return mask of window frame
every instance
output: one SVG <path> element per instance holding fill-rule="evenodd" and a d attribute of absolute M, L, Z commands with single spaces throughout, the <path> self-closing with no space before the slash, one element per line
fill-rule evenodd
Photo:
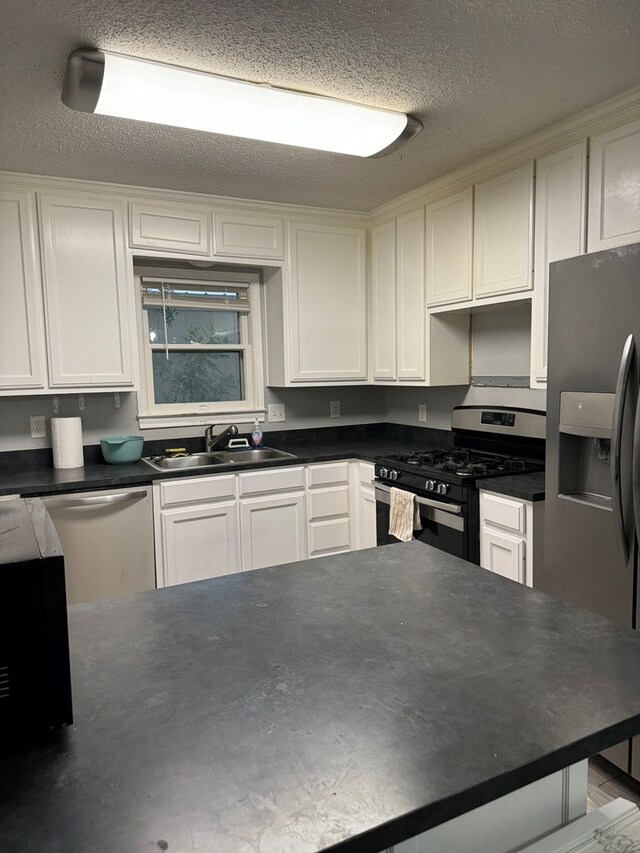
<path fill-rule="evenodd" d="M 181 426 L 197 426 L 211 423 L 214 418 L 241 423 L 250 423 L 260 416 L 264 419 L 264 374 L 261 311 L 261 277 L 258 271 L 203 270 L 150 267 L 139 264 L 135 270 L 136 298 L 139 339 L 140 389 L 138 396 L 138 421 L 141 429 Z M 164 344 L 152 345 L 149 340 L 148 312 L 143 308 L 143 278 L 166 279 L 174 282 L 179 279 L 201 284 L 220 283 L 248 285 L 249 311 L 239 315 L 240 344 L 188 345 L 168 344 L 169 350 L 188 351 L 239 351 L 243 353 L 243 385 L 246 398 L 242 401 L 204 402 L 200 403 L 155 403 L 154 392 L 152 352 L 166 349 Z"/>

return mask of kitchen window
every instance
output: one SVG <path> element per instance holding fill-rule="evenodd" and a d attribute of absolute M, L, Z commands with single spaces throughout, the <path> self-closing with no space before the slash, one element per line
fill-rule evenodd
<path fill-rule="evenodd" d="M 222 272 L 190 273 L 184 277 L 171 270 L 171 275 L 139 274 L 142 372 L 142 388 L 139 397 L 139 421 L 141 427 L 207 424 L 215 417 L 225 417 L 240 421 L 250 421 L 257 414 L 264 411 L 259 306 L 259 277 L 257 273 Z"/>

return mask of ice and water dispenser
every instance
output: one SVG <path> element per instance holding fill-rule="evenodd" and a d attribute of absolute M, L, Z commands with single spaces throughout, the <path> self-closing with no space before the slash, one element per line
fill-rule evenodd
<path fill-rule="evenodd" d="M 560 406 L 558 475 L 559 497 L 608 510 L 612 510 L 612 480 L 610 466 L 612 427 L 615 393 L 585 393 L 565 391 L 560 393 Z"/>

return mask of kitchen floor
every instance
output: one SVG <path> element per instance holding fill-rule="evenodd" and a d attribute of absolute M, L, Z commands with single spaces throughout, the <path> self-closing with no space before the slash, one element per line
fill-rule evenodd
<path fill-rule="evenodd" d="M 619 797 L 626 799 L 640 806 L 640 784 L 602 757 L 598 756 L 589 760 L 588 779 L 588 811 L 592 811 Z"/>

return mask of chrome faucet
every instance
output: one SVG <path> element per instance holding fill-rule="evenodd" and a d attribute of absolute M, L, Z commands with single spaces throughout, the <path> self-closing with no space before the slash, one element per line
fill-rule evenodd
<path fill-rule="evenodd" d="M 204 437 L 205 441 L 205 449 L 208 453 L 217 447 L 219 447 L 224 440 L 230 437 L 238 434 L 238 427 L 234 425 L 223 426 L 220 432 L 214 434 L 214 431 L 218 425 L 212 424 L 206 428 Z"/>

